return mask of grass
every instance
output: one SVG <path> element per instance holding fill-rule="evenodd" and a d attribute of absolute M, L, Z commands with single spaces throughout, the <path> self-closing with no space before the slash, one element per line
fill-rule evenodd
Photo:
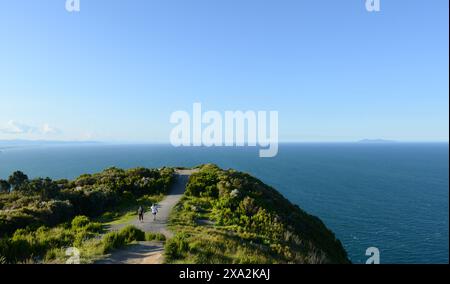
<path fill-rule="evenodd" d="M 100 238 L 93 238 L 82 242 L 81 246 L 77 247 L 80 253 L 80 264 L 91 264 L 103 258 L 105 254 L 104 245 L 104 240 Z M 49 250 L 46 254 L 44 260 L 43 258 L 43 263 L 50 264 L 63 264 L 68 260 L 69 256 L 66 255 L 66 248 L 54 248 Z"/>
<path fill-rule="evenodd" d="M 165 260 L 169 263 L 194 264 L 261 264 L 284 263 L 349 263 L 344 249 L 340 243 L 318 218 L 310 215 L 291 203 L 275 190 L 249 175 L 231 170 L 225 171 L 213 165 L 206 165 L 190 177 L 186 190 L 185 195 L 175 207 L 171 214 L 169 221 L 169 228 L 177 234 L 165 243 Z"/>
<path fill-rule="evenodd" d="M 166 195 L 161 194 L 156 195 L 145 195 L 136 200 L 132 200 L 129 202 L 124 204 L 117 208 L 116 207 L 114 212 L 106 212 L 95 220 L 102 223 L 105 225 L 116 225 L 128 223 L 133 220 L 137 218 L 137 210 L 139 206 L 142 206 L 148 210 L 152 204 L 160 202 Z"/>
<path fill-rule="evenodd" d="M 0 263 L 64 263 L 67 258 L 66 252 L 67 248 L 75 247 L 80 251 L 82 263 L 90 263 L 103 256 L 107 251 L 135 241 L 156 240 L 164 240 L 164 236 L 157 234 L 146 234 L 136 228 L 127 227 L 116 233 L 103 235 L 107 225 L 127 224 L 137 217 L 137 208 L 142 205 L 148 211 L 152 204 L 160 202 L 165 195 L 173 180 L 173 169 L 165 168 L 159 170 L 140 168 L 125 170 L 114 168 L 109 168 L 98 174 L 86 174 L 72 181 L 66 180 L 53 181 L 49 179 L 42 179 L 24 180 L 19 190 L 15 190 L 10 193 L 0 193 Z"/>
<path fill-rule="evenodd" d="M 77 247 L 80 251 L 81 263 L 93 263 L 98 260 L 104 258 L 106 254 L 116 249 L 124 247 L 137 241 L 164 241 L 166 240 L 165 236 L 159 233 L 144 232 L 132 226 L 126 226 L 118 232 L 109 232 L 102 237 L 99 235 L 95 238 L 90 239 L 83 242 Z M 123 205 L 117 208 L 115 212 L 107 212 L 95 220 L 105 226 L 125 224 L 137 218 L 137 210 L 138 206 L 144 206 L 144 208 L 149 208 L 152 204 L 160 202 L 164 197 L 163 193 L 156 195 L 146 195 L 136 200 Z M 59 263 L 67 258 L 64 250 L 56 250 L 49 253 L 54 255 L 53 260 Z"/>
<path fill-rule="evenodd" d="M 208 209 L 209 198 L 201 197 L 197 198 L 185 195 L 172 212 L 169 222 L 169 226 L 172 231 L 177 232 L 175 236 L 167 241 L 165 245 L 165 259 L 167 263 L 176 264 L 246 264 L 277 263 L 282 262 L 267 250 L 257 243 L 247 240 L 248 236 L 236 232 L 238 228 L 231 226 L 221 226 L 214 223 L 212 212 Z M 203 223 L 198 221 L 203 219 Z"/>
<path fill-rule="evenodd" d="M 166 238 L 164 234 L 158 233 L 146 232 L 145 235 L 145 240 L 148 241 L 166 241 Z"/>
<path fill-rule="evenodd" d="M 127 226 L 117 232 L 110 232 L 106 234 L 101 238 L 99 236 L 85 240 L 80 245 L 76 247 L 80 253 L 80 263 L 85 264 L 90 264 L 102 259 L 109 253 L 113 251 L 134 243 L 138 241 L 155 240 L 163 240 L 159 234 L 153 234 L 145 233 L 137 228 L 132 226 Z M 43 260 L 43 263 L 65 263 L 69 257 L 66 254 L 66 249 L 57 247 L 48 250 Z"/>
<path fill-rule="evenodd" d="M 93 222 L 84 216 L 77 216 L 71 223 L 67 223 L 51 228 L 43 226 L 36 230 L 26 229 L 18 229 L 11 238 L 5 238 L 0 241 L 0 255 L 3 255 L 5 261 L 9 263 L 64 263 L 69 258 L 66 255 L 66 248 L 75 247 L 80 251 L 81 256 L 86 255 L 87 262 L 92 258 L 102 254 L 101 250 L 98 245 L 101 241 L 101 237 L 103 226 L 99 223 Z"/>
<path fill-rule="evenodd" d="M 275 256 L 258 244 L 244 241 L 240 236 L 222 228 L 188 227 L 177 231 L 176 236 L 166 242 L 165 249 L 165 257 L 167 262 L 173 264 L 256 264 L 281 263 Z"/>
<path fill-rule="evenodd" d="M 110 232 L 103 235 L 103 228 L 102 224 L 90 221 L 86 216 L 78 216 L 70 223 L 66 223 L 56 227 L 50 228 L 43 226 L 36 230 L 22 229 L 17 230 L 11 239 L 2 239 L 0 242 L 0 259 L 2 263 L 42 263 L 55 264 L 66 263 L 70 256 L 66 254 L 67 249 L 73 247 L 79 251 L 80 261 L 83 264 L 93 263 L 103 258 L 112 251 L 138 241 L 165 241 L 164 235 L 157 233 L 146 233 L 133 226 L 127 226 L 116 232 Z"/>
<path fill-rule="evenodd" d="M 118 225 L 122 224 L 127 223 L 137 218 L 137 214 L 133 211 L 130 211 L 120 216 L 109 222 L 103 224 L 108 225 Z"/>
<path fill-rule="evenodd" d="M 80 264 L 90 264 L 102 259 L 109 253 L 113 252 L 114 250 L 122 248 L 139 241 L 150 241 L 152 240 L 165 241 L 165 237 L 161 234 L 145 233 L 139 229 L 133 226 L 127 226 L 117 232 L 109 232 L 102 237 L 98 236 L 85 240 L 76 247 L 80 253 Z M 57 247 L 48 250 L 42 262 L 51 264 L 64 263 L 67 261 L 68 257 L 66 254 L 66 248 Z"/>

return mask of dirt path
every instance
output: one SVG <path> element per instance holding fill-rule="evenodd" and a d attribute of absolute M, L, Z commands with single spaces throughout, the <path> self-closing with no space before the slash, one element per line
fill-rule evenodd
<path fill-rule="evenodd" d="M 176 180 L 167 196 L 158 205 L 158 213 L 155 221 L 153 221 L 153 216 L 147 207 L 143 223 L 136 219 L 126 223 L 113 225 L 108 229 L 111 231 L 116 231 L 128 225 L 132 225 L 146 232 L 160 233 L 164 234 L 167 238 L 171 238 L 173 234 L 167 227 L 169 216 L 171 211 L 181 198 L 184 192 L 189 177 L 195 170 L 177 170 L 176 175 Z M 163 262 L 163 256 L 164 246 L 163 242 L 153 241 L 151 242 L 140 242 L 130 245 L 123 249 L 117 250 L 113 252 L 104 259 L 98 262 L 100 264 L 119 264 L 123 263 L 128 264 L 158 264 Z"/>
<path fill-rule="evenodd" d="M 115 251 L 109 255 L 104 259 L 96 263 L 100 264 L 159 264 L 163 263 L 163 256 L 164 246 L 162 242 L 139 242 L 139 243 L 128 245 L 126 248 Z"/>

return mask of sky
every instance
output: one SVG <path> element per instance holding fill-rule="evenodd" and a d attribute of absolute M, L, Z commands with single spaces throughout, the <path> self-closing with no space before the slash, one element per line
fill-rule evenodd
<path fill-rule="evenodd" d="M 204 110 L 226 111 L 230 110 L 279 111 L 279 140 L 289 142 L 334 141 L 353 141 L 363 139 L 386 139 L 404 141 L 449 141 L 449 75 L 448 0 L 381 0 L 381 11 L 368 13 L 363 0 L 80 0 L 80 12 L 70 13 L 65 10 L 65 0 L 0 0 L 0 139 L 88 140 L 122 142 L 166 143 L 174 125 L 169 122 L 170 114 L 181 109 L 192 113 L 193 103 L 200 102 Z"/>

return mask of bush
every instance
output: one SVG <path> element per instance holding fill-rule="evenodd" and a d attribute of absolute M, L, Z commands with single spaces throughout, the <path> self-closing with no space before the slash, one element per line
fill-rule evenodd
<path fill-rule="evenodd" d="M 32 231 L 28 229 L 20 229 L 15 232 L 12 238 L 6 238 L 0 241 L 0 255 L 4 256 L 4 257 L 8 263 L 15 263 L 39 259 L 43 257 L 48 251 L 53 249 L 72 245 L 74 238 L 73 234 L 70 231 L 60 227 L 51 229 L 45 227 L 41 227 L 35 231 Z"/>
<path fill-rule="evenodd" d="M 145 233 L 139 229 L 133 226 L 126 226 L 126 227 L 122 229 L 119 233 L 124 239 L 127 244 L 132 242 L 135 241 L 145 241 L 146 237 L 145 238 Z"/>
<path fill-rule="evenodd" d="M 18 240 L 14 241 L 10 239 L 0 239 L 0 255 L 4 260 L 5 263 L 15 263 L 25 258 L 30 250 L 30 247 L 28 242 L 24 240 Z"/>
<path fill-rule="evenodd" d="M 209 263 L 349 263 L 345 250 L 335 236 L 317 217 L 311 216 L 285 198 L 273 188 L 263 183 L 250 175 L 232 170 L 223 170 L 213 165 L 205 165 L 200 167 L 199 171 L 190 176 L 186 189 L 185 196 L 175 208 L 172 214 L 170 225 L 174 231 L 189 232 L 189 243 L 193 244 L 191 248 L 187 248 L 187 237 L 178 236 L 166 242 L 166 258 L 167 262 Z M 207 219 L 211 222 L 200 222 Z"/>
<path fill-rule="evenodd" d="M 110 250 L 134 241 L 142 241 L 146 239 L 145 233 L 135 228 L 125 228 L 120 232 L 107 234 L 104 239 L 93 239 L 97 234 L 102 232 L 103 226 L 99 223 L 90 222 L 89 217 L 93 218 L 102 215 L 108 210 L 116 210 L 122 205 L 134 204 L 147 195 L 162 194 L 168 190 L 173 180 L 174 170 L 169 168 L 157 169 L 138 168 L 124 171 L 116 168 L 110 168 L 100 173 L 89 175 L 83 175 L 73 181 L 65 180 L 53 181 L 49 178 L 28 180 L 25 174 L 18 172 L 12 175 L 11 181 L 14 188 L 12 192 L 0 192 L 0 256 L 1 262 L 13 263 L 22 262 L 35 262 L 60 259 L 61 249 L 68 246 L 83 247 L 87 242 L 92 243 L 88 251 L 96 253 L 104 248 Z M 163 236 L 157 234 L 147 238 L 163 240 Z M 105 214 L 103 219 L 111 218 L 114 214 Z M 2 182 L 2 190 L 6 188 L 6 183 Z"/>
<path fill-rule="evenodd" d="M 58 259 L 63 259 L 66 257 L 65 253 L 65 249 L 61 248 L 53 248 L 49 250 L 45 253 L 44 260 L 46 263 L 51 262 Z"/>
<path fill-rule="evenodd" d="M 105 253 L 109 252 L 114 249 L 121 247 L 125 245 L 125 240 L 122 235 L 121 235 L 117 232 L 111 232 L 107 234 L 106 234 L 103 239 L 103 245 L 104 249 L 103 249 Z"/>
<path fill-rule="evenodd" d="M 77 229 L 82 228 L 86 226 L 90 223 L 90 219 L 88 217 L 84 216 L 77 216 L 72 220 L 71 224 L 73 229 Z"/>
<path fill-rule="evenodd" d="M 122 247 L 135 241 L 146 241 L 146 236 L 144 232 L 133 226 L 128 226 L 117 232 L 111 232 L 105 235 L 103 239 L 103 245 L 105 253 L 118 248 Z"/>
<path fill-rule="evenodd" d="M 166 239 L 165 235 L 164 235 L 160 233 L 156 233 L 146 232 L 145 235 L 145 240 L 147 241 L 151 241 L 155 240 L 160 241 L 165 241 Z"/>
<path fill-rule="evenodd" d="M 19 229 L 13 234 L 11 238 L 5 238 L 0 241 L 0 255 L 4 257 L 8 263 L 18 263 L 26 261 L 50 261 L 56 258 L 56 252 L 60 257 L 60 250 L 64 248 L 73 246 L 80 247 L 88 240 L 93 238 L 101 231 L 102 225 L 98 223 L 84 222 L 86 217 L 82 216 L 82 218 L 77 218 L 72 226 L 68 224 L 52 228 L 42 226 L 35 230 L 29 229 Z"/>
<path fill-rule="evenodd" d="M 206 166 L 205 169 L 200 172 L 194 174 L 190 176 L 188 184 L 186 188 L 185 195 L 190 196 L 200 197 L 200 196 L 217 198 L 219 192 L 217 188 L 218 178 L 217 174 L 218 168 L 211 166 L 210 167 Z"/>
<path fill-rule="evenodd" d="M 189 244 L 187 240 L 188 236 L 183 233 L 179 233 L 181 234 L 178 234 L 174 237 L 166 242 L 165 249 L 165 256 L 169 261 L 171 260 L 175 260 L 181 258 L 185 253 L 189 252 Z"/>
<path fill-rule="evenodd" d="M 94 233 L 101 233 L 103 230 L 103 225 L 100 223 L 95 222 L 91 222 L 85 226 L 84 229 L 85 230 Z"/>

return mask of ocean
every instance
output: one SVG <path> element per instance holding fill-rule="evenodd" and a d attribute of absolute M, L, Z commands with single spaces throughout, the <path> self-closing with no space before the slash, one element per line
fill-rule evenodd
<path fill-rule="evenodd" d="M 364 263 L 368 257 L 365 253 L 368 247 L 379 248 L 381 263 L 449 263 L 449 143 L 308 143 L 302 144 L 280 144 L 279 155 L 274 158 L 259 158 L 257 148 L 199 148 L 195 147 L 177 148 L 167 145 L 116 145 L 106 144 L 27 146 L 0 149 L 0 178 L 5 178 L 15 170 L 21 170 L 31 177 L 73 178 L 85 173 L 94 173 L 111 166 L 126 168 L 141 166 L 149 167 L 178 166 L 190 167 L 206 163 L 214 163 L 224 168 L 232 168 L 252 174 L 279 191 L 292 202 L 298 205 L 309 213 L 318 216 L 340 238 L 353 263 Z"/>

